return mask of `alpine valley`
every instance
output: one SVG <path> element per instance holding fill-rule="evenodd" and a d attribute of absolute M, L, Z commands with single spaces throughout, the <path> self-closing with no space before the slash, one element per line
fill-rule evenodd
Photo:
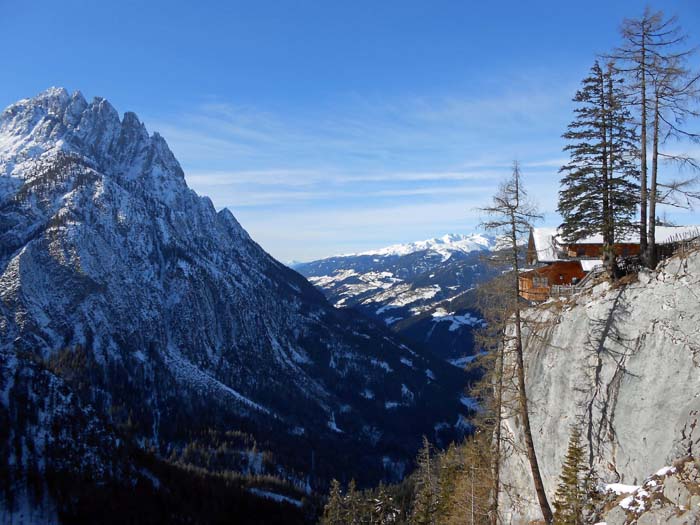
<path fill-rule="evenodd" d="M 399 479 L 409 471 L 423 435 L 440 444 L 459 437 L 468 426 L 470 399 L 462 397 L 468 376 L 418 343 L 438 348 L 437 334 L 425 338 L 426 326 L 446 332 L 478 324 L 466 291 L 487 275 L 478 258 L 492 241 L 484 238 L 449 238 L 406 253 L 365 254 L 305 264 L 298 269 L 326 292 L 331 303 L 301 275 L 273 259 L 247 234 L 228 209 L 216 210 L 210 200 L 189 190 L 181 167 L 160 135 L 149 133 L 133 112 L 120 116 L 106 100 L 54 88 L 9 106 L 0 116 L 0 480 L 0 514 L 7 522 L 126 523 L 138 513 L 139 522 L 214 523 L 235 512 L 241 523 L 297 523 L 316 517 L 318 498 L 333 477 L 363 485 Z M 455 357 L 465 349 L 452 344 L 441 357 Z"/>
<path fill-rule="evenodd" d="M 495 270 L 489 259 L 493 251 L 500 248 L 498 239 L 480 234 L 448 234 L 443 237 L 393 246 L 362 253 L 336 256 L 307 263 L 296 264 L 294 268 L 316 285 L 336 307 L 356 309 L 371 318 L 378 320 L 415 345 L 423 346 L 436 355 L 459 367 L 472 359 L 475 352 L 474 333 L 483 323 L 476 305 L 476 289 L 495 275 Z"/>

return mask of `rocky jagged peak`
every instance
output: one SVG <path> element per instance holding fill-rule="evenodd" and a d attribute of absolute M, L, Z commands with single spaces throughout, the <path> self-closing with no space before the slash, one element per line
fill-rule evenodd
<path fill-rule="evenodd" d="M 86 153 L 101 165 L 112 164 L 111 154 L 121 133 L 121 121 L 115 108 L 106 100 L 96 96 L 83 112 L 80 119 L 75 127 L 71 126 L 66 129 L 65 139 L 84 154 Z"/>
<path fill-rule="evenodd" d="M 60 87 L 52 86 L 47 89 L 36 96 L 35 99 L 40 100 L 53 100 L 51 99 L 60 100 L 67 100 L 71 97 L 68 92 L 64 87 Z"/>
<path fill-rule="evenodd" d="M 145 125 L 140 121 L 135 113 L 131 112 L 126 112 L 121 122 L 120 133 L 118 140 L 118 144 L 123 148 L 129 144 L 145 143 L 149 141 L 149 136 Z M 154 142 L 161 139 L 161 137 L 155 133 L 152 138 Z"/>
<path fill-rule="evenodd" d="M 71 97 L 70 101 L 64 113 L 63 119 L 65 124 L 68 126 L 76 126 L 78 123 L 82 114 L 88 106 L 88 104 L 81 92 L 76 90 Z"/>
<path fill-rule="evenodd" d="M 31 130 L 30 126 L 39 124 L 42 119 L 47 119 L 60 122 L 67 118 L 69 124 L 76 125 L 77 121 L 71 122 L 71 117 L 77 117 L 86 109 L 87 103 L 81 93 L 77 91 L 72 95 L 64 88 L 51 87 L 32 98 L 22 99 L 11 105 L 0 114 L 0 128 L 4 128 L 8 131 L 13 131 L 17 134 L 25 133 Z"/>
<path fill-rule="evenodd" d="M 170 149 L 166 141 L 158 132 L 154 132 L 152 136 L 150 137 L 152 146 L 155 153 L 166 168 L 184 180 L 184 173 L 179 163 Z"/>
<path fill-rule="evenodd" d="M 222 208 L 217 214 L 217 220 L 224 224 L 226 229 L 237 238 L 243 238 L 241 239 L 251 240 L 247 232 L 240 224 L 231 211 L 227 208 Z M 213 210 L 213 204 L 209 201 L 210 206 Z"/>
<path fill-rule="evenodd" d="M 121 127 L 121 120 L 117 111 L 110 103 L 109 101 L 100 97 L 95 97 L 86 109 L 93 114 L 96 121 L 101 124 L 108 126 Z"/>
<path fill-rule="evenodd" d="M 184 184 L 184 173 L 164 139 L 158 134 L 149 135 L 145 126 L 133 112 L 126 112 L 122 119 L 109 101 L 101 97 L 95 97 L 89 104 L 79 90 L 71 94 L 64 88 L 52 87 L 32 98 L 21 100 L 7 108 L 0 116 L 0 174 L 24 178 L 22 165 L 46 154 L 52 154 L 60 151 L 79 155 L 102 173 L 132 179 L 156 175 L 159 180 L 172 178 L 177 185 Z"/>
<path fill-rule="evenodd" d="M 58 113 L 63 111 L 70 101 L 71 97 L 68 91 L 62 87 L 51 87 L 49 88 L 32 99 L 23 99 L 34 105 L 40 105 L 46 108 L 50 112 Z"/>
<path fill-rule="evenodd" d="M 137 115 L 134 112 L 128 111 L 124 113 L 122 121 L 122 127 L 128 129 L 145 129 L 145 125 L 140 121 Z"/>

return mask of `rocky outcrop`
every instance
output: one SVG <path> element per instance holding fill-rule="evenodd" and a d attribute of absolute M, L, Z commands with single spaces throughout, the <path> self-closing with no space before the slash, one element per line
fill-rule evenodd
<path fill-rule="evenodd" d="M 553 497 L 572 426 L 578 425 L 582 431 L 589 461 L 603 481 L 637 485 L 650 473 L 677 457 L 688 455 L 700 456 L 700 254 L 696 252 L 684 257 L 674 257 L 662 263 L 656 271 L 642 271 L 634 282 L 612 286 L 603 281 L 567 301 L 553 301 L 532 309 L 526 315 L 526 372 L 535 445 L 549 498 Z M 507 514 L 505 522 L 524 523 L 540 517 L 523 448 L 522 434 L 517 416 L 505 420 L 505 432 L 512 442 L 505 461 L 503 479 L 509 490 L 501 494 L 502 508 Z"/>
<path fill-rule="evenodd" d="M 655 525 L 660 524 L 683 525 L 700 525 L 700 462 L 691 457 L 685 457 L 674 462 L 674 466 L 664 467 L 645 480 L 641 486 L 636 487 L 612 486 L 612 490 L 608 489 L 608 495 L 599 506 L 605 525 Z"/>

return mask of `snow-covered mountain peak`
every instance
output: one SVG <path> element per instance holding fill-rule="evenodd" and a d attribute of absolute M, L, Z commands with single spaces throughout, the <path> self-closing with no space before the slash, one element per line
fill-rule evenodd
<path fill-rule="evenodd" d="M 19 101 L 11 107 L 30 105 L 42 107 L 48 111 L 57 114 L 63 111 L 70 102 L 72 97 L 68 91 L 62 87 L 51 87 L 32 98 L 24 99 Z"/>
<path fill-rule="evenodd" d="M 445 234 L 441 237 L 408 243 L 391 245 L 385 248 L 347 255 L 348 256 L 368 255 L 387 256 L 401 256 L 426 250 L 433 251 L 440 254 L 446 260 L 455 252 L 469 253 L 475 251 L 493 249 L 496 243 L 496 238 L 477 233 L 467 234 L 453 234 Z"/>
<path fill-rule="evenodd" d="M 31 175 L 31 170 L 24 169 L 27 165 L 45 157 L 49 159 L 61 154 L 76 156 L 90 166 L 103 174 L 131 179 L 154 177 L 160 186 L 164 177 L 170 179 L 169 183 L 186 190 L 182 169 L 162 137 L 156 133 L 150 136 L 144 125 L 133 112 L 127 112 L 121 120 L 118 111 L 105 99 L 97 96 L 89 104 L 78 90 L 71 94 L 65 88 L 50 88 L 34 97 L 18 101 L 0 114 L 0 175 L 23 179 Z"/>

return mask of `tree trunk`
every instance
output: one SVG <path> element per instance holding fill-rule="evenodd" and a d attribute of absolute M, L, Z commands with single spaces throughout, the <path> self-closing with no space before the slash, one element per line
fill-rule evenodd
<path fill-rule="evenodd" d="M 500 485 L 501 447 L 502 419 L 503 374 L 504 370 L 504 357 L 502 348 L 499 352 L 497 367 L 497 377 L 495 397 L 496 405 L 496 425 L 494 433 L 494 442 L 492 458 L 493 486 L 493 498 L 490 521 L 491 525 L 498 525 L 499 519 L 498 520 Z"/>
<path fill-rule="evenodd" d="M 608 104 L 610 115 L 608 120 L 609 128 L 609 142 L 608 165 L 608 207 L 607 212 L 610 225 L 609 238 L 610 245 L 614 245 L 616 237 L 616 228 L 614 198 L 614 185 L 612 181 L 614 180 L 614 169 L 615 153 L 616 153 L 614 132 L 615 126 L 615 113 L 614 108 L 617 103 L 615 100 L 615 95 L 613 89 L 613 71 L 611 66 L 608 66 L 608 84 L 607 88 Z"/>
<path fill-rule="evenodd" d="M 648 198 L 647 193 L 647 106 L 646 83 L 646 33 L 647 29 L 645 25 L 642 32 L 640 73 L 641 77 L 641 160 L 640 187 L 640 252 L 643 264 L 649 264 L 646 260 L 647 252 L 647 202 Z"/>
<path fill-rule="evenodd" d="M 538 500 L 543 517 L 546 523 L 552 523 L 553 519 L 553 515 L 547 499 L 535 451 L 530 422 L 529 418 L 527 394 L 525 388 L 525 377 L 523 351 L 522 344 L 520 324 L 521 322 L 519 310 L 516 310 L 516 353 L 518 384 L 518 399 L 523 426 L 523 431 L 525 436 L 527 456 L 530 464 L 534 484 Z"/>
<path fill-rule="evenodd" d="M 601 159 L 602 199 L 603 203 L 602 208 L 603 219 L 602 223 L 603 245 L 603 261 L 604 267 L 610 279 L 614 278 L 615 273 L 612 240 L 613 219 L 611 215 L 611 180 L 612 130 L 610 120 L 612 116 L 612 100 L 608 100 L 608 94 L 606 90 L 605 74 L 600 69 L 599 78 L 599 91 L 601 118 L 600 127 L 600 137 L 602 146 Z"/>
<path fill-rule="evenodd" d="M 606 103 L 606 94 L 604 73 L 600 69 L 598 81 L 599 85 L 599 95 L 601 116 L 600 131 L 600 137 L 602 146 L 601 155 L 602 196 L 603 200 L 602 212 L 603 214 L 603 242 L 606 247 L 611 244 L 610 236 L 611 222 L 609 212 L 609 208 L 610 200 L 609 195 L 610 185 L 608 169 L 609 161 L 609 144 L 608 129 L 609 109 Z"/>
<path fill-rule="evenodd" d="M 660 118 L 659 109 L 659 92 L 655 91 L 654 108 L 653 139 L 652 148 L 652 169 L 650 185 L 649 204 L 649 226 L 647 264 L 653 269 L 656 265 L 656 246 L 655 237 L 656 215 L 657 191 L 658 159 L 659 133 Z"/>
<path fill-rule="evenodd" d="M 613 198 L 614 192 L 613 175 L 614 171 L 613 162 L 615 145 L 614 130 L 616 124 L 612 121 L 615 117 L 614 108 L 615 101 L 613 91 L 612 68 L 608 66 L 607 74 L 603 78 L 603 83 L 607 78 L 607 86 L 604 82 L 602 87 L 603 125 L 603 183 L 605 187 L 603 194 L 603 226 L 604 230 L 603 239 L 603 263 L 609 279 L 615 279 L 617 275 L 617 257 L 615 253 L 615 218 Z M 607 100 L 607 109 L 604 107 Z"/>
<path fill-rule="evenodd" d="M 521 321 L 519 299 L 520 293 L 518 275 L 519 269 L 517 239 L 517 228 L 514 215 L 511 215 L 511 238 L 513 254 L 513 269 L 515 276 L 514 282 L 515 306 L 515 327 L 516 337 L 515 346 L 517 370 L 519 411 L 522 419 L 525 438 L 527 455 L 540 508 L 544 519 L 547 524 L 552 523 L 553 515 L 547 498 L 542 479 L 534 446 L 529 418 L 528 403 L 525 381 L 525 375 L 522 340 Z"/>

